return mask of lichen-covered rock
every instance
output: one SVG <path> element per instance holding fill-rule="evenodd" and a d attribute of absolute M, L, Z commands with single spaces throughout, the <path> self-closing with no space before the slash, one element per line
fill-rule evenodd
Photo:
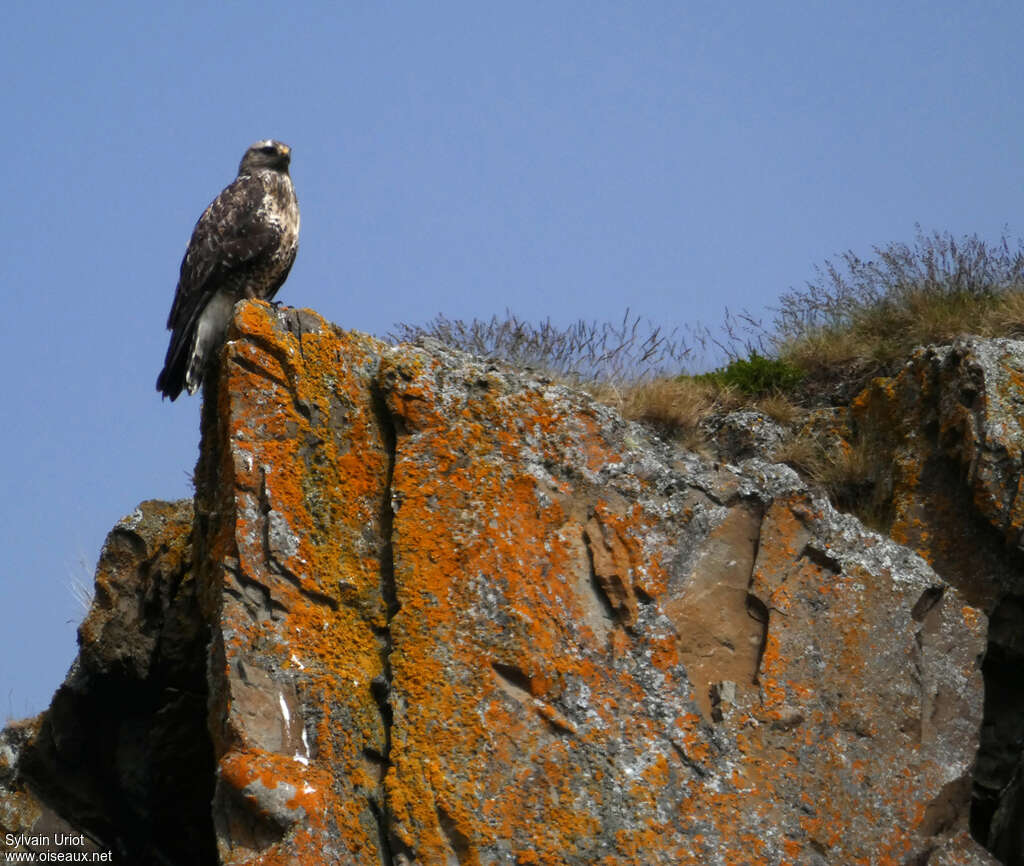
<path fill-rule="evenodd" d="M 770 459 L 786 437 L 786 431 L 783 426 L 773 421 L 763 412 L 751 410 L 738 410 L 729 412 L 713 413 L 701 421 L 700 428 L 719 460 L 735 463 L 752 458 Z"/>
<path fill-rule="evenodd" d="M 834 512 L 782 467 L 753 462 L 738 473 L 682 458 L 582 395 L 432 346 L 391 348 L 335 329 L 306 312 L 276 312 L 255 303 L 239 310 L 214 400 L 208 401 L 197 503 L 204 548 L 204 610 L 214 626 L 211 720 L 218 759 L 215 811 L 222 862 L 467 863 L 897 863 L 923 856 L 964 826 L 981 703 L 980 661 L 986 622 L 918 558 Z"/>
<path fill-rule="evenodd" d="M 219 370 L 207 383 L 194 522 L 162 536 L 151 519 L 131 530 L 139 541 L 111 550 L 97 606 L 84 627 L 82 662 L 99 680 L 150 684 L 118 706 L 140 731 L 139 708 L 157 710 L 184 655 L 205 665 L 197 753 L 210 755 L 194 790 L 177 794 L 205 808 L 204 848 L 187 862 L 235 864 L 730 864 L 989 864 L 994 861 L 967 834 L 971 779 L 981 717 L 986 617 L 912 551 L 865 529 L 807 489 L 791 469 L 756 458 L 721 467 L 672 448 L 577 392 L 429 344 L 395 347 L 333 327 L 310 312 L 240 304 Z M 186 862 L 179 853 L 157 857 L 57 784 L 46 795 L 135 863 Z M 134 752 L 136 775 L 122 774 L 100 792 L 148 793 L 158 749 Z M 44 757 L 60 750 L 60 713 L 51 708 L 25 750 Z M 19 758 L 18 771 L 44 782 L 54 763 Z M 118 753 L 106 737 L 92 737 L 110 756 Z"/>
<path fill-rule="evenodd" d="M 989 608 L 1003 595 L 1024 593 L 1024 572 L 1005 559 L 1005 549 L 1020 551 L 1024 526 L 1022 449 L 1024 445 L 1024 342 L 961 337 L 951 345 L 920 348 L 895 377 L 877 379 L 852 402 L 848 415 L 852 435 L 869 435 L 873 445 L 891 460 L 891 473 L 885 484 L 891 500 L 891 536 L 916 550 L 979 605 Z M 987 524 L 989 536 L 979 550 L 978 519 Z"/>
<path fill-rule="evenodd" d="M 1024 341 L 965 337 L 948 346 L 920 348 L 895 377 L 878 379 L 853 401 L 848 414 L 851 438 L 871 442 L 878 470 L 876 497 L 886 518 L 884 529 L 895 539 L 920 553 L 940 575 L 991 617 L 984 671 L 986 686 L 985 714 L 975 778 L 973 829 L 1006 863 L 1024 863 L 1024 795 L 1013 781 L 1024 761 L 1024 680 L 1019 673 L 1024 667 L 1024 558 L 1022 539 L 1024 520 Z"/>
<path fill-rule="evenodd" d="M 291 311 L 277 315 L 264 306 L 244 305 L 237 316 L 217 387 L 208 387 L 204 413 L 204 444 L 197 472 L 197 543 L 203 568 L 203 612 L 212 625 L 210 722 L 217 759 L 214 817 L 222 863 L 380 863 L 383 779 L 389 750 L 387 715 L 388 616 L 393 600 L 389 545 L 390 527 L 389 482 L 393 457 L 393 435 L 375 379 L 381 345 L 365 337 L 341 333 L 310 313 Z"/>

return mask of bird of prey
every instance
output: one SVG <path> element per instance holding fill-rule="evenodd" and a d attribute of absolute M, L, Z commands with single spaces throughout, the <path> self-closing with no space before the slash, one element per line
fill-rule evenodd
<path fill-rule="evenodd" d="M 300 217 L 289 169 L 291 149 L 280 141 L 266 140 L 253 144 L 242 157 L 237 178 L 206 208 L 196 225 L 181 264 L 179 279 L 167 326 L 172 333 L 163 369 L 155 386 L 166 397 L 175 400 L 184 387 L 192 395 L 201 385 L 205 371 L 222 343 L 236 303 L 243 298 L 271 300 L 287 278 L 297 252 Z"/>

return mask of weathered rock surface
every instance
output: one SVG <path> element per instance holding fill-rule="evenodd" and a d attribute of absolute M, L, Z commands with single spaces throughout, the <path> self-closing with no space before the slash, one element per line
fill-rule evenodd
<path fill-rule="evenodd" d="M 879 464 L 879 479 L 875 486 L 876 512 L 886 516 L 884 529 L 895 539 L 919 552 L 942 577 L 991 617 L 985 662 L 986 700 L 975 786 L 974 832 L 1006 863 L 1024 863 L 1024 805 L 1022 749 L 1024 736 L 1024 549 L 1024 342 L 961 337 L 950 346 L 921 348 L 896 376 L 877 380 L 850 405 L 850 438 L 870 436 Z"/>
<path fill-rule="evenodd" d="M 981 660 L 988 640 L 985 595 L 940 576 L 915 552 L 866 529 L 810 491 L 789 468 L 753 458 L 737 466 L 713 464 L 673 449 L 578 393 L 433 346 L 394 347 L 334 328 L 309 312 L 246 304 L 239 307 L 219 375 L 207 384 L 194 519 L 185 504 L 146 503 L 112 531 L 99 566 L 97 602 L 81 630 L 82 654 L 48 712 L 0 744 L 0 831 L 22 832 L 44 807 L 133 863 L 318 864 L 994 864 L 968 832 L 972 778 L 983 708 Z"/>
<path fill-rule="evenodd" d="M 93 606 L 79 630 L 80 655 L 45 713 L 24 727 L 10 727 L 5 733 L 7 749 L 0 746 L 0 844 L 10 834 L 53 840 L 56 833 L 85 834 L 90 841 L 72 851 L 110 851 L 123 862 L 181 863 L 213 862 L 214 841 L 208 804 L 213 788 L 213 755 L 206 729 L 206 646 L 210 632 L 198 609 L 190 547 L 192 507 L 190 502 L 167 503 L 147 501 L 116 525 L 107 538 L 98 563 Z M 24 850 L 49 851 L 53 847 L 43 841 Z"/>
<path fill-rule="evenodd" d="M 769 460 L 786 438 L 786 428 L 772 420 L 762 412 L 751 410 L 712 413 L 700 422 L 700 429 L 709 442 L 716 456 L 722 461 L 736 463 L 755 457 Z"/>

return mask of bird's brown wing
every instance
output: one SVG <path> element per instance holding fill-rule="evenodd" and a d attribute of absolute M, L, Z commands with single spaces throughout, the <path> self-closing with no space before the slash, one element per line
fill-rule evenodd
<path fill-rule="evenodd" d="M 261 220 L 261 207 L 265 193 L 264 186 L 256 176 L 243 175 L 226 188 L 208 207 L 197 222 L 181 265 L 179 280 L 167 325 L 173 331 L 183 328 L 187 331 L 215 292 L 234 274 L 270 255 L 278 248 L 282 232 L 278 225 Z"/>
<path fill-rule="evenodd" d="M 245 285 L 247 275 L 278 249 L 282 233 L 281 227 L 263 219 L 261 208 L 264 202 L 265 189 L 258 176 L 242 175 L 226 188 L 207 208 L 197 222 L 181 265 L 179 280 L 167 324 L 172 333 L 163 369 L 157 381 L 157 388 L 173 400 L 183 387 L 190 349 L 200 316 L 214 295 L 220 290 L 234 290 Z"/>

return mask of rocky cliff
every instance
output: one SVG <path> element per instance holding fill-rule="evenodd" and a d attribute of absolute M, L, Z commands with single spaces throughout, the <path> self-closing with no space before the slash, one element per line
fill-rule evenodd
<path fill-rule="evenodd" d="M 834 418 L 838 442 L 877 430 L 875 496 L 886 502 L 884 535 L 839 512 L 791 469 L 758 456 L 718 463 L 675 448 L 575 391 L 433 345 L 392 347 L 333 327 L 311 313 L 252 303 L 238 309 L 219 373 L 207 384 L 194 503 L 145 502 L 111 531 L 98 564 L 95 602 L 80 630 L 80 655 L 48 711 L 0 733 L 0 842 L 43 851 L 61 834 L 82 834 L 81 850 L 113 851 L 115 862 L 151 864 L 933 864 L 1021 863 L 1020 739 L 1022 714 L 1020 435 L 1024 347 L 976 342 L 919 353 L 898 377 L 877 383 Z"/>

